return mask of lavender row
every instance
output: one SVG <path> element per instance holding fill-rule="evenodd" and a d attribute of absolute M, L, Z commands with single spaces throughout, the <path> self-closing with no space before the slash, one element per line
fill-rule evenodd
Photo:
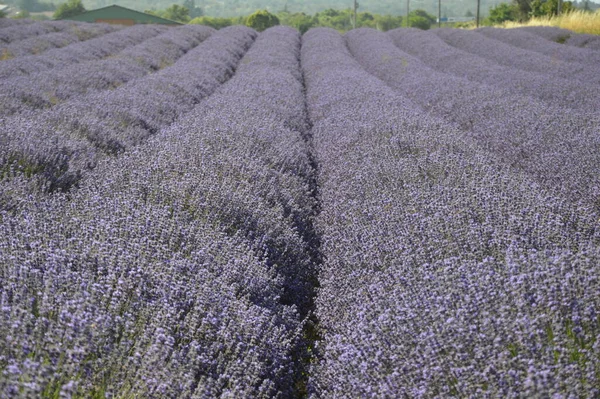
<path fill-rule="evenodd" d="M 515 84 L 521 85 L 524 79 L 533 79 L 536 85 L 534 89 L 538 92 L 540 79 L 549 79 L 553 82 L 557 78 L 578 80 L 586 84 L 592 84 L 597 86 L 600 82 L 600 67 L 594 67 L 587 64 L 582 64 L 560 60 L 535 52 L 512 46 L 489 38 L 474 31 L 444 28 L 431 31 L 451 46 L 462 51 L 455 50 L 466 66 L 466 59 L 475 60 L 480 57 L 508 67 L 531 72 L 538 75 L 524 74 L 516 71 L 512 72 L 515 77 Z M 450 50 L 437 44 L 436 48 L 449 55 Z M 466 51 L 476 57 L 470 55 L 463 60 L 462 56 Z M 469 70 L 475 69 L 477 64 L 481 68 L 481 63 L 477 62 Z M 453 61 L 455 66 L 459 67 L 461 62 Z M 560 90 L 556 87 L 552 87 L 547 90 Z M 487 67 L 493 69 L 493 64 Z"/>
<path fill-rule="evenodd" d="M 74 21 L 60 21 L 44 21 L 27 24 L 21 24 L 0 30 L 0 43 L 7 44 L 30 38 L 30 37 L 43 35 L 55 32 L 67 31 L 78 25 L 82 24 Z"/>
<path fill-rule="evenodd" d="M 398 29 L 388 32 L 396 45 L 403 51 L 421 60 L 422 63 L 440 72 L 449 74 L 475 82 L 498 87 L 528 96 L 536 97 L 550 104 L 590 112 L 595 112 L 600 104 L 600 68 L 581 67 L 580 72 L 575 71 L 576 76 L 587 79 L 588 83 L 543 74 L 525 71 L 497 64 L 497 63 L 450 46 L 440 38 L 430 32 L 413 28 L 411 29 Z"/>
<path fill-rule="evenodd" d="M 551 41 L 561 43 L 571 46 L 579 47 L 591 50 L 600 50 L 600 38 L 598 35 L 588 34 L 578 34 L 566 29 L 556 27 L 544 26 L 529 26 L 525 27 L 517 28 L 537 35 Z"/>
<path fill-rule="evenodd" d="M 43 112 L 13 116 L 4 120 L 7 133 L 1 138 L 0 165 L 11 176 L 16 174 L 35 178 L 35 184 L 41 184 L 46 191 L 67 190 L 76 183 L 82 175 L 96 166 L 98 160 L 110 155 L 116 155 L 131 147 L 139 144 L 190 110 L 204 98 L 212 93 L 233 74 L 237 64 L 257 35 L 253 30 L 241 27 L 224 29 L 216 33 L 182 57 L 173 65 L 160 71 L 129 82 L 112 91 L 98 92 L 63 103 Z"/>
<path fill-rule="evenodd" d="M 0 62 L 0 78 L 3 79 L 45 71 L 55 68 L 60 68 L 92 60 L 97 60 L 114 55 L 126 48 L 132 46 L 166 31 L 168 27 L 156 25 L 135 25 L 135 26 L 119 30 L 88 41 L 74 43 L 62 48 L 48 50 L 42 54 L 25 56 Z"/>
<path fill-rule="evenodd" d="M 535 34 L 547 40 L 551 41 L 565 44 L 571 35 L 578 35 L 573 32 L 567 29 L 551 26 L 528 26 L 524 27 L 516 28 L 518 29 Z"/>
<path fill-rule="evenodd" d="M 434 119 L 361 68 L 348 51 L 342 37 L 331 29 L 313 29 L 303 36 L 302 57 L 314 146 L 319 167 L 321 210 L 317 225 L 321 236 L 324 261 L 316 303 L 321 336 L 311 374 L 310 386 L 312 398 L 383 397 L 593 397 L 599 394 L 600 349 L 598 339 L 600 237 L 594 212 L 576 208 L 543 190 L 527 176 L 510 169 L 494 157 L 480 150 L 456 128 Z M 351 31 L 349 41 L 365 32 Z"/>
<path fill-rule="evenodd" d="M 0 55 L 5 60 L 27 55 L 38 54 L 50 49 L 63 47 L 78 42 L 88 40 L 119 29 L 116 25 L 102 24 L 86 24 L 71 25 L 68 29 L 58 32 L 50 33 L 17 41 L 0 47 Z"/>
<path fill-rule="evenodd" d="M 569 38 L 565 43 L 572 46 L 579 47 L 594 51 L 600 51 L 600 38 L 598 35 L 584 34 L 577 34 L 579 35 L 574 35 Z"/>
<path fill-rule="evenodd" d="M 0 18 L 0 29 L 3 29 L 20 25 L 32 24 L 34 21 L 30 19 L 18 19 Z"/>
<path fill-rule="evenodd" d="M 586 64 L 593 67 L 597 67 L 600 62 L 600 53 L 586 49 L 563 45 L 550 42 L 532 33 L 518 29 L 511 29 L 491 28 L 487 27 L 476 29 L 475 31 L 495 40 L 509 44 L 513 46 L 543 54 L 561 60 Z"/>
<path fill-rule="evenodd" d="M 17 76 L 2 82 L 3 92 L 0 96 L 0 115 L 9 115 L 32 109 L 47 108 L 73 97 L 80 96 L 96 91 L 115 88 L 131 80 L 142 77 L 153 71 L 169 66 L 191 49 L 211 35 L 214 29 L 203 26 L 186 25 L 182 27 L 170 29 L 163 33 L 142 42 L 132 47 L 128 47 L 115 56 L 105 59 L 90 61 L 24 76 Z"/>
<path fill-rule="evenodd" d="M 521 96 L 501 88 L 482 85 L 430 69 L 418 59 L 402 51 L 395 46 L 390 36 L 373 30 L 361 29 L 347 35 L 347 42 L 351 52 L 368 71 L 384 81 L 398 92 L 414 101 L 428 111 L 455 125 L 469 134 L 480 147 L 500 157 L 506 163 L 529 174 L 541 184 L 558 191 L 572 200 L 588 204 L 596 204 L 600 195 L 600 158 L 596 150 L 600 120 L 596 113 L 583 113 L 548 104 L 531 97 Z"/>
<path fill-rule="evenodd" d="M 58 194 L 13 217 L 5 213 L 0 226 L 0 274 L 5 283 L 0 288 L 0 334 L 9 340 L 0 342 L 0 393 L 10 397 L 33 397 L 49 391 L 58 396 L 76 396 L 213 398 L 217 397 L 254 398 L 292 397 L 297 371 L 294 362 L 299 348 L 302 323 L 289 293 L 304 283 L 298 279 L 312 266 L 301 226 L 310 223 L 312 211 L 309 181 L 312 171 L 303 137 L 306 127 L 304 98 L 299 63 L 300 37 L 296 30 L 281 27 L 264 31 L 244 57 L 235 76 L 178 123 L 122 157 L 107 160 L 88 177 L 66 203 Z"/>

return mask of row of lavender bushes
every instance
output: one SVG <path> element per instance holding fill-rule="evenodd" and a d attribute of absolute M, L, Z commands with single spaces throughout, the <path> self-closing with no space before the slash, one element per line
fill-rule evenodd
<path fill-rule="evenodd" d="M 598 35 L 588 34 L 576 34 L 569 30 L 556 27 L 540 26 L 530 26 L 526 27 L 517 28 L 535 34 L 545 39 L 571 46 L 594 50 L 600 50 L 600 38 Z"/>
<path fill-rule="evenodd" d="M 87 41 L 79 42 L 60 48 L 52 49 L 38 55 L 27 55 L 0 62 L 0 78 L 4 79 L 22 75 L 27 75 L 38 72 L 50 70 L 54 68 L 62 68 L 87 61 L 102 59 L 116 54 L 128 47 L 132 46 L 168 30 L 167 26 L 153 25 L 134 25 L 134 26 L 118 30 Z"/>
<path fill-rule="evenodd" d="M 186 53 L 208 38 L 215 29 L 197 25 L 187 25 L 182 27 L 174 28 L 125 49 L 114 56 L 98 60 L 93 60 L 46 71 L 7 78 L 3 83 L 3 90 L 0 96 L 0 115 L 9 115 L 33 109 L 48 108 L 75 96 L 81 102 L 81 96 L 100 90 L 113 89 L 135 78 L 141 78 L 151 72 L 170 66 Z"/>
<path fill-rule="evenodd" d="M 501 88 L 492 68 L 487 74 L 463 64 L 466 76 L 478 74 L 477 82 L 458 76 L 458 70 L 453 70 L 454 60 L 448 60 L 448 74 L 441 67 L 442 61 L 428 60 L 435 57 L 429 54 L 416 57 L 401 50 L 398 46 L 409 46 L 406 38 L 422 35 L 412 30 L 392 31 L 386 34 L 367 29 L 360 29 L 348 33 L 346 37 L 350 51 L 366 70 L 384 81 L 397 92 L 409 98 L 429 112 L 451 123 L 471 137 L 479 146 L 500 157 L 506 163 L 529 174 L 540 184 L 561 192 L 566 197 L 583 202 L 588 206 L 600 206 L 600 162 L 597 149 L 600 120 L 597 113 L 591 110 L 591 103 L 581 109 L 570 109 L 539 99 L 534 86 L 528 91 L 510 89 L 510 83 Z M 427 47 L 428 40 L 442 48 L 444 44 L 435 34 L 428 33 L 418 41 Z M 579 98 L 573 90 L 570 97 L 572 107 L 576 107 Z M 547 86 L 553 86 L 553 78 L 546 75 Z M 483 84 L 487 75 L 493 85 Z"/>
<path fill-rule="evenodd" d="M 55 48 L 60 48 L 78 42 L 88 40 L 123 28 L 118 25 L 80 23 L 82 24 L 69 25 L 67 29 L 60 31 L 34 36 L 11 42 L 8 44 L 0 45 L 0 59 L 5 60 L 27 55 L 40 54 L 47 50 Z M 25 28 L 33 25 L 24 25 Z"/>
<path fill-rule="evenodd" d="M 510 44 L 510 45 L 531 51 L 535 53 L 540 53 L 551 57 L 587 64 L 592 67 L 597 67 L 600 60 L 600 53 L 586 48 L 580 48 L 573 46 L 565 46 L 558 43 L 549 42 L 537 35 L 524 29 L 505 29 L 485 27 L 475 30 L 475 32 L 482 34 L 495 40 Z"/>
<path fill-rule="evenodd" d="M 13 397 L 283 398 L 295 396 L 302 379 L 301 358 L 304 352 L 303 319 L 307 314 L 315 262 L 312 223 L 316 210 L 314 198 L 314 169 L 311 162 L 303 86 L 299 60 L 300 34 L 291 28 L 278 27 L 263 32 L 242 59 L 235 76 L 176 123 L 120 157 L 107 159 L 83 180 L 80 188 L 67 195 L 57 194 L 26 205 L 17 212 L 0 212 L 0 312 L 0 396 Z M 215 32 L 207 41 L 224 46 L 256 37 L 250 28 L 234 27 Z M 217 47 L 214 54 L 203 54 L 218 69 Z"/>
<path fill-rule="evenodd" d="M 20 24 L 16 26 L 9 26 L 0 30 L 0 43 L 4 44 L 8 44 L 16 42 L 36 36 L 40 36 L 52 33 L 70 30 L 79 25 L 83 26 L 83 23 L 74 21 L 41 21 L 36 23 L 24 24 Z"/>
<path fill-rule="evenodd" d="M 16 19 L 4 18 L 0 18 L 0 29 L 2 29 L 20 25 L 26 25 L 35 23 L 37 22 L 31 19 Z"/>
<path fill-rule="evenodd" d="M 514 66 L 499 65 L 498 60 L 489 60 L 479 55 L 472 54 L 451 46 L 431 32 L 413 29 L 397 29 L 388 33 L 401 50 L 419 59 L 430 68 L 474 82 L 506 89 L 512 92 L 539 98 L 548 103 L 563 107 L 591 112 L 595 112 L 600 101 L 600 77 L 600 63 L 592 65 L 569 62 L 553 61 L 547 57 L 538 61 L 548 63 L 547 73 L 532 72 L 519 69 Z M 494 43 L 483 43 L 492 46 L 494 52 L 510 57 L 512 46 L 504 49 Z M 469 42 L 480 42 L 479 35 L 473 32 Z M 561 46 L 538 38 L 542 42 L 552 45 Z M 536 53 L 529 55 L 534 58 Z"/>
<path fill-rule="evenodd" d="M 600 299 L 598 214 L 539 186 L 535 180 L 484 149 L 471 136 L 431 114 L 365 70 L 379 63 L 389 67 L 389 61 L 403 58 L 378 51 L 391 41 L 374 31 L 350 31 L 345 38 L 360 62 L 353 58 L 342 36 L 330 29 L 312 29 L 303 37 L 302 62 L 305 74 L 308 107 L 319 174 L 321 212 L 317 223 L 324 260 L 316 303 L 320 334 L 309 386 L 313 398 L 386 397 L 594 397 L 599 395 L 600 371 Z M 402 80 L 414 80 L 421 76 L 404 70 Z M 401 61 L 389 70 L 400 76 Z M 404 64 L 412 65 L 414 60 L 404 57 Z"/>
<path fill-rule="evenodd" d="M 547 43 L 542 40 L 537 43 L 538 47 L 547 49 L 549 45 L 552 53 L 546 56 L 547 50 L 542 53 L 529 50 L 510 44 L 516 42 L 520 36 L 518 32 L 513 41 L 508 43 L 491 38 L 476 31 L 470 31 L 444 28 L 431 31 L 453 47 L 490 60 L 499 64 L 518 69 L 548 75 L 558 76 L 563 78 L 576 79 L 586 83 L 598 82 L 598 66 L 572 61 L 568 49 L 566 54 L 562 52 L 560 46 L 557 48 L 555 43 Z M 564 29 L 556 28 L 562 31 Z"/>
<path fill-rule="evenodd" d="M 232 76 L 239 61 L 256 37 L 254 30 L 237 27 L 218 31 L 180 58 L 172 66 L 131 81 L 111 91 L 101 91 L 78 97 L 41 112 L 27 113 L 5 118 L 6 133 L 0 139 L 0 166 L 6 187 L 3 191 L 2 203 L 5 208 L 14 208 L 23 192 L 35 192 L 41 189 L 46 192 L 67 191 L 86 173 L 95 167 L 99 160 L 107 156 L 116 156 L 131 147 L 141 143 L 188 112 L 204 98 L 212 93 L 224 82 Z M 190 28 L 203 33 L 209 28 Z"/>

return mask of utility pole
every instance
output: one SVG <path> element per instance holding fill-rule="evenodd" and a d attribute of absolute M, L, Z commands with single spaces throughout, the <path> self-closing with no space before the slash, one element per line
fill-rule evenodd
<path fill-rule="evenodd" d="M 557 3 L 557 16 L 560 16 L 561 15 L 562 7 L 562 0 L 558 0 Z"/>
<path fill-rule="evenodd" d="M 441 26 L 441 0 L 438 0 L 438 28 L 442 27 Z"/>
<path fill-rule="evenodd" d="M 479 28 L 480 14 L 480 0 L 477 0 L 477 4 L 476 19 L 476 27 Z"/>
<path fill-rule="evenodd" d="M 406 17 L 406 26 L 408 29 L 409 25 L 409 20 L 410 4 L 410 0 L 407 0 Z"/>
<path fill-rule="evenodd" d="M 357 25 L 357 11 L 358 5 L 357 0 L 354 0 L 353 15 L 353 28 L 356 29 Z"/>

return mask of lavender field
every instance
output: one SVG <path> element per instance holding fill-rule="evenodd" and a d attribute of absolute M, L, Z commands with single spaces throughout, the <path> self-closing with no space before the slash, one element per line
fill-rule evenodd
<path fill-rule="evenodd" d="M 328 28 L 313 28 L 304 35 L 289 27 L 274 27 L 260 33 L 240 25 L 219 30 L 195 25 L 170 28 L 148 25 L 120 28 L 99 24 L 0 20 L 0 398 L 596 398 L 600 396 L 600 55 L 591 37 L 573 34 L 560 45 L 556 28 L 396 30 L 355 29 L 343 35 Z"/>

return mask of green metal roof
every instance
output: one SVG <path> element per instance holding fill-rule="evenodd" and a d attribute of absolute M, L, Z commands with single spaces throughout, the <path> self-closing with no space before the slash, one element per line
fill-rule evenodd
<path fill-rule="evenodd" d="M 133 20 L 137 24 L 158 24 L 181 25 L 181 23 L 130 9 L 116 5 L 112 5 L 105 7 L 88 11 L 78 15 L 65 18 L 64 19 L 87 22 L 94 22 L 97 20 Z"/>

